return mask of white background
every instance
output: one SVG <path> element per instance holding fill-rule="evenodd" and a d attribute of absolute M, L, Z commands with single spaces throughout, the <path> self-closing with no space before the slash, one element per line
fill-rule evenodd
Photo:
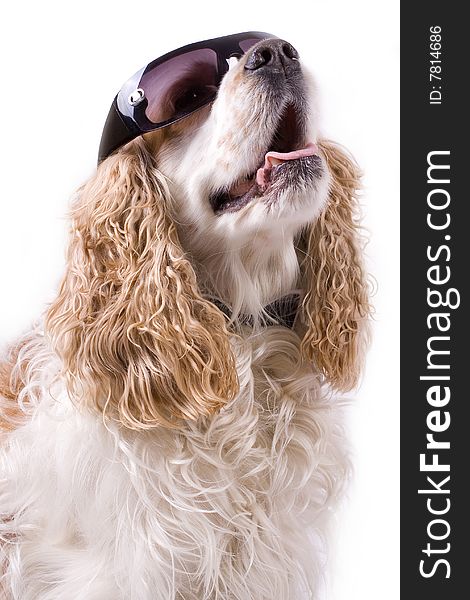
<path fill-rule="evenodd" d="M 246 30 L 269 31 L 292 42 L 316 76 L 323 96 L 323 133 L 349 147 L 364 171 L 364 221 L 371 238 L 368 248 L 369 269 L 378 281 L 373 345 L 369 354 L 364 381 L 349 412 L 356 474 L 347 505 L 339 517 L 339 534 L 328 600 L 396 600 L 399 596 L 399 501 L 398 472 L 399 450 L 398 340 L 399 100 L 398 72 L 399 52 L 399 2 L 366 0 L 247 1 L 221 2 L 170 0 L 127 2 L 119 0 L 68 2 L 32 1 L 3 4 L 2 13 L 0 103 L 1 129 L 0 341 L 2 345 L 22 332 L 40 313 L 52 297 L 62 271 L 67 226 L 66 213 L 71 193 L 93 172 L 101 131 L 112 99 L 123 82 L 140 67 L 165 52 L 190 42 Z"/>

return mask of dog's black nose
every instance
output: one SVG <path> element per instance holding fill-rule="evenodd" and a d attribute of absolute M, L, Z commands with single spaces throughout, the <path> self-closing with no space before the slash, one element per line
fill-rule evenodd
<path fill-rule="evenodd" d="M 295 48 L 289 43 L 280 39 L 267 39 L 256 45 L 251 51 L 245 64 L 245 69 L 253 71 L 257 70 L 261 68 L 266 68 L 276 70 L 284 70 L 286 73 L 290 71 L 298 68 L 298 64 L 299 55 Z"/>

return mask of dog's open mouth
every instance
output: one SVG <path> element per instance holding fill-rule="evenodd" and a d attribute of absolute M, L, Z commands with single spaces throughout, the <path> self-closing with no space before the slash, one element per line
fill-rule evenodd
<path fill-rule="evenodd" d="M 216 214 L 239 211 L 255 198 L 267 195 L 275 184 L 281 174 L 296 164 L 313 160 L 309 157 L 314 157 L 318 160 L 318 147 L 312 142 L 307 143 L 303 142 L 297 112 L 293 106 L 289 105 L 284 112 L 274 135 L 271 147 L 265 154 L 263 163 L 253 172 L 240 179 L 229 188 L 213 195 L 210 199 L 211 206 Z"/>

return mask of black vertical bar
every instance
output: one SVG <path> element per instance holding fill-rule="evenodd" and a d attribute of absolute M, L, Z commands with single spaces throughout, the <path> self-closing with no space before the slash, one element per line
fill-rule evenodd
<path fill-rule="evenodd" d="M 470 271 L 470 201 L 469 104 L 466 98 L 468 86 L 469 27 L 461 3 L 430 0 L 424 4 L 401 3 L 401 320 L 401 596 L 405 599 L 454 599 L 468 597 L 470 522 L 470 421 L 469 417 L 470 337 L 468 302 Z"/>

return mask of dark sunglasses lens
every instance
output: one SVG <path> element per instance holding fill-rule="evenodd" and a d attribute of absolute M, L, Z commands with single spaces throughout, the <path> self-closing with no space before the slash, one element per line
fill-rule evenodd
<path fill-rule="evenodd" d="M 159 65 L 142 76 L 139 86 L 143 90 L 148 102 L 145 113 L 147 118 L 155 125 L 187 115 L 213 100 L 216 94 L 219 82 L 216 52 L 210 49 L 198 49 L 172 58 Z"/>
<path fill-rule="evenodd" d="M 251 38 L 240 41 L 239 44 L 240 48 L 242 49 L 244 53 L 246 52 L 257 43 L 266 38 L 260 38 L 262 37 L 258 38 Z"/>

